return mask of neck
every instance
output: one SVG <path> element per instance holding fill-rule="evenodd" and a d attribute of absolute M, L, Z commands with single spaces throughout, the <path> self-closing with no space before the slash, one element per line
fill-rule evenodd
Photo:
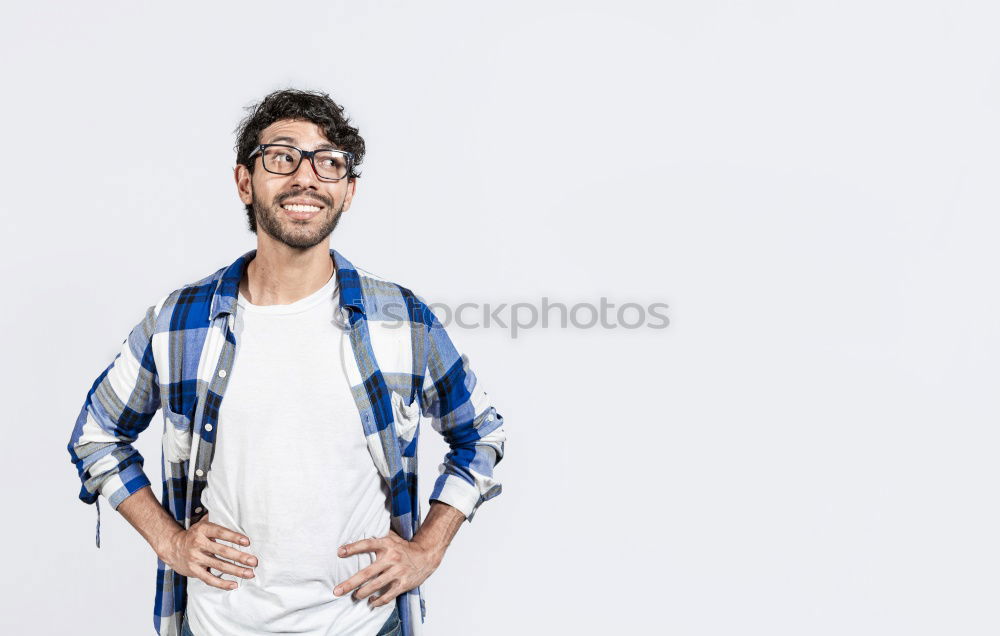
<path fill-rule="evenodd" d="M 240 283 L 240 292 L 251 304 L 260 305 L 290 304 L 311 294 L 327 283 L 334 274 L 335 269 L 328 245 L 324 242 L 305 250 L 293 248 L 283 244 L 264 243 L 258 242 L 257 252 L 246 268 Z"/>

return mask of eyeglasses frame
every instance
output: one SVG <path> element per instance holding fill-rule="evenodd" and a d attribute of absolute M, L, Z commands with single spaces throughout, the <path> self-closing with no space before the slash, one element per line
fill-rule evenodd
<path fill-rule="evenodd" d="M 303 159 L 308 159 L 315 175 L 322 181 L 335 182 L 345 179 L 352 178 L 354 156 L 353 152 L 329 148 L 322 148 L 311 151 L 304 150 L 294 146 L 286 144 L 260 144 L 247 156 L 248 160 L 252 160 L 254 156 L 260 153 L 264 170 L 272 174 L 286 176 L 297 173 Z M 268 169 L 263 159 L 263 152 L 269 147 L 281 147 L 293 149 L 300 153 L 300 158 L 294 169 L 287 173 L 279 173 Z M 330 178 L 320 175 L 315 165 L 315 155 L 321 152 L 332 152 L 341 154 L 346 156 L 348 161 L 347 173 L 344 177 L 336 178 Z"/>

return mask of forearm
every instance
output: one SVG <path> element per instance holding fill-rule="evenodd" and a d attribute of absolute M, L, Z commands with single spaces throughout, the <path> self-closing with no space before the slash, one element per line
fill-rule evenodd
<path fill-rule="evenodd" d="M 493 474 L 493 468 L 503 457 L 506 437 L 502 418 L 471 368 L 468 356 L 460 353 L 441 323 L 428 306 L 427 356 L 421 399 L 422 414 L 430 419 L 433 429 L 441 434 L 450 448 L 440 467 L 429 498 L 456 508 L 470 523 L 482 503 L 500 494 L 502 487 Z"/>
<path fill-rule="evenodd" d="M 150 487 L 144 487 L 129 496 L 118 505 L 117 509 L 126 519 L 146 540 L 161 559 L 165 559 L 170 538 L 178 532 L 185 530 L 169 514 L 156 499 Z"/>
<path fill-rule="evenodd" d="M 440 501 L 432 501 L 427 515 L 413 538 L 414 542 L 429 550 L 435 557 L 437 563 L 439 564 L 443 558 L 444 554 L 458 530 L 466 519 L 465 515 L 456 508 Z"/>

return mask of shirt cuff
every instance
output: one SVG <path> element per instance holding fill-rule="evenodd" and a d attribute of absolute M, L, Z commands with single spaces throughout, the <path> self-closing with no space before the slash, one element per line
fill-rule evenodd
<path fill-rule="evenodd" d="M 144 472 L 140 463 L 132 463 L 123 470 L 113 475 L 102 484 L 100 491 L 105 497 L 113 508 L 117 509 L 122 501 L 144 487 L 152 485 Z"/>
<path fill-rule="evenodd" d="M 479 490 L 476 486 L 467 482 L 457 475 L 444 473 L 438 476 L 430 498 L 431 501 L 438 500 L 459 510 L 465 515 L 467 520 L 471 521 L 477 508 L 482 501 Z"/>

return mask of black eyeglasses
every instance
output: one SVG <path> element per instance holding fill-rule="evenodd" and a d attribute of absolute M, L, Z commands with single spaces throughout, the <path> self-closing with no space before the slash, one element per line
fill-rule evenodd
<path fill-rule="evenodd" d="M 339 181 L 350 174 L 354 157 L 353 153 L 346 151 L 327 149 L 321 149 L 313 151 L 306 151 L 290 145 L 280 144 L 260 144 L 247 156 L 250 161 L 256 154 L 260 153 L 262 157 L 262 164 L 265 170 L 271 173 L 281 175 L 287 175 L 295 173 L 298 169 L 303 158 L 308 158 L 316 175 L 322 180 L 333 181 Z"/>

